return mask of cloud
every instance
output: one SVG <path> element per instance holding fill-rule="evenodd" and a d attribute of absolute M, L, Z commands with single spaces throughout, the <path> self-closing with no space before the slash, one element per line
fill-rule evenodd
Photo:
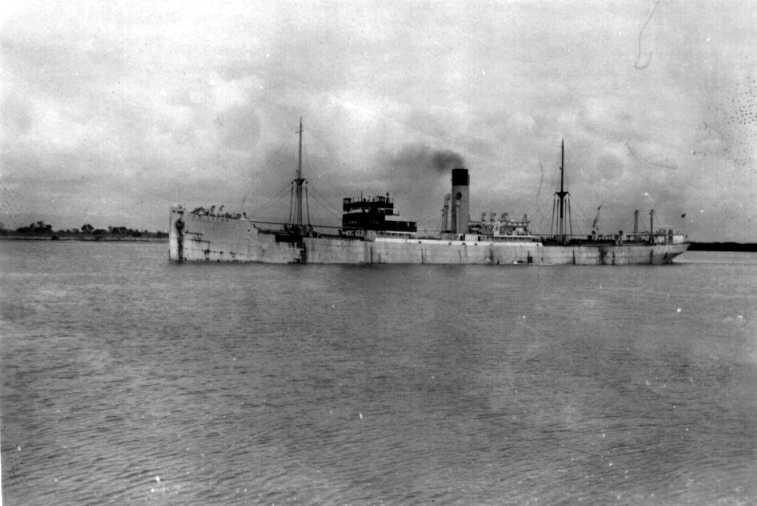
<path fill-rule="evenodd" d="M 644 30 L 644 50 L 653 52 L 650 65 L 636 69 L 639 30 L 649 14 L 649 5 L 585 3 L 492 3 L 471 9 L 461 3 L 361 5 L 342 3 L 299 5 L 277 2 L 227 3 L 222 10 L 204 3 L 33 2 L 14 9 L 0 29 L 2 134 L 1 180 L 5 214 L 47 213 L 52 199 L 60 216 L 80 226 L 80 217 L 130 221 L 136 227 L 163 227 L 167 206 L 178 199 L 189 205 L 226 202 L 252 209 L 288 183 L 296 166 L 298 117 L 305 118 L 304 166 L 313 191 L 335 208 L 348 193 L 391 191 L 406 217 L 435 224 L 449 181 L 443 172 L 463 158 L 471 173 L 472 213 L 491 210 L 548 215 L 558 172 L 560 139 L 566 138 L 566 167 L 574 204 L 589 216 L 604 201 L 602 223 L 623 222 L 635 206 L 657 206 L 661 221 L 693 206 L 709 210 L 686 224 L 696 237 L 754 240 L 757 225 L 746 217 L 755 215 L 755 59 L 751 49 L 757 42 L 750 2 L 660 4 Z M 639 197 L 645 192 L 654 196 L 653 202 Z"/>
<path fill-rule="evenodd" d="M 17 93 L 7 95 L 0 105 L 0 120 L 5 133 L 14 137 L 22 136 L 28 132 L 32 124 L 31 107 L 24 97 Z"/>
<path fill-rule="evenodd" d="M 625 164 L 623 160 L 618 156 L 612 153 L 605 153 L 598 158 L 595 168 L 595 171 L 599 179 L 610 181 L 620 178 L 623 174 Z"/>

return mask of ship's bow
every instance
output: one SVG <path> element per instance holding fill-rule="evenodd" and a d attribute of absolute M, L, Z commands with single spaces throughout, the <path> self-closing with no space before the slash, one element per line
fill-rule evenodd
<path fill-rule="evenodd" d="M 183 253 L 185 224 L 184 217 L 184 209 L 182 205 L 172 206 L 169 215 L 169 261 L 180 263 L 184 261 L 184 251 Z"/>

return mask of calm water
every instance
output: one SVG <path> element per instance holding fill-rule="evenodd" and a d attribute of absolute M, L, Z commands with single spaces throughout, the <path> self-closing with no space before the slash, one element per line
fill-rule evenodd
<path fill-rule="evenodd" d="M 5 504 L 251 504 L 262 503 L 417 504 L 578 504 L 743 504 L 757 499 L 757 255 L 690 252 L 677 265 L 662 267 L 525 267 L 169 265 L 165 244 L 116 244 L 1 242 L 0 249 L 2 339 L 1 344 L 2 482 Z"/>

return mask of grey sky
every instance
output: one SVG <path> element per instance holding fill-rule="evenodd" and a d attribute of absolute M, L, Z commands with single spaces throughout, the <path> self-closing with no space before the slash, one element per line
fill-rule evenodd
<path fill-rule="evenodd" d="M 749 1 L 658 1 L 618 2 L 173 2 L 25 2 L 8 8 L 0 31 L 2 132 L 0 220 L 12 227 L 45 218 L 57 228 L 79 226 L 85 222 L 165 229 L 169 205 L 177 200 L 191 206 L 220 203 L 271 217 L 287 215 L 287 204 L 267 204 L 294 174 L 298 116 L 305 118 L 305 172 L 318 199 L 310 208 L 319 220 L 336 219 L 320 201 L 336 208 L 347 193 L 391 191 L 404 216 L 435 227 L 449 178 L 430 161 L 437 150 L 459 152 L 471 172 L 472 217 L 483 211 L 529 213 L 538 229 L 548 228 L 562 136 L 566 139 L 568 180 L 573 200 L 575 230 L 588 231 L 597 206 L 602 204 L 601 228 L 606 231 L 629 230 L 633 209 L 656 209 L 659 223 L 686 230 L 695 240 L 757 240 L 757 61 L 757 8 Z"/>

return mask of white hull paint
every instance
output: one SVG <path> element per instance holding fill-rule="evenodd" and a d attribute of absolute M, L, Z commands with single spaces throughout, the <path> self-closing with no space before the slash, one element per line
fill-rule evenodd
<path fill-rule="evenodd" d="M 247 219 L 185 213 L 182 208 L 173 208 L 170 213 L 169 230 L 169 260 L 176 262 L 232 262 L 342 264 L 471 264 L 494 265 L 529 264 L 540 265 L 600 265 L 667 264 L 687 249 L 688 243 L 660 244 L 616 244 L 547 245 L 531 239 L 511 240 L 450 241 L 441 239 L 384 237 L 380 236 L 364 239 L 334 236 L 303 237 L 296 241 L 286 240 L 273 229 L 267 228 Z"/>

